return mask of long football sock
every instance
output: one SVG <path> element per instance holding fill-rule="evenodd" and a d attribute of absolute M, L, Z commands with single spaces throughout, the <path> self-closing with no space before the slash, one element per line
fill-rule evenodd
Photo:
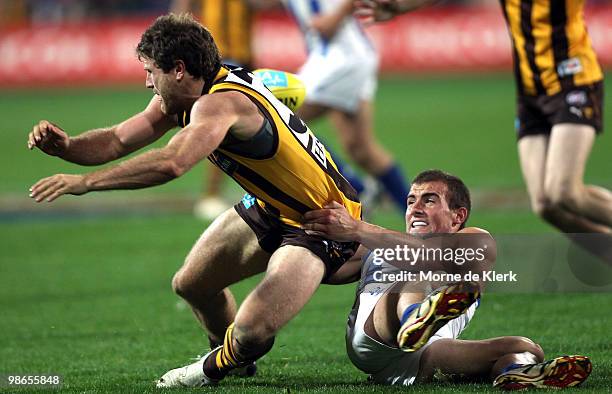
<path fill-rule="evenodd" d="M 383 185 L 386 191 L 390 196 L 398 208 L 404 213 L 406 209 L 406 201 L 409 191 L 409 185 L 406 181 L 398 165 L 394 163 L 386 172 L 378 175 L 377 178 L 379 182 Z"/>
<path fill-rule="evenodd" d="M 223 346 L 214 351 L 206 360 L 203 366 L 203 370 L 206 376 L 215 380 L 221 380 L 233 369 L 243 367 L 251 363 L 262 356 L 270 350 L 274 342 L 274 337 L 262 345 L 249 346 L 241 345 L 234 336 L 234 322 L 227 329 L 223 343 Z"/>

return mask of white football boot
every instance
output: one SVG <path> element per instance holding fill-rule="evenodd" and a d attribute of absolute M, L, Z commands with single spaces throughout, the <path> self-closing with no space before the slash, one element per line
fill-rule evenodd
<path fill-rule="evenodd" d="M 157 388 L 195 387 L 200 387 L 212 385 L 216 385 L 219 381 L 206 376 L 203 371 L 203 365 L 206 360 L 213 352 L 221 347 L 221 345 L 208 353 L 195 362 L 186 366 L 174 369 L 167 372 L 157 381 Z"/>

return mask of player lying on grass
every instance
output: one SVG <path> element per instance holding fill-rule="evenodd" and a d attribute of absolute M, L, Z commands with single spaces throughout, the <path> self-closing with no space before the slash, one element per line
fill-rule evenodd
<path fill-rule="evenodd" d="M 487 231 L 473 227 L 465 227 L 471 208 L 469 191 L 459 178 L 436 170 L 420 173 L 414 180 L 407 200 L 406 233 L 395 232 L 351 218 L 339 203 L 328 204 L 325 209 L 306 213 L 303 227 L 309 233 L 341 241 L 353 240 L 362 243 L 356 255 L 331 278 L 336 283 L 344 283 L 360 279 L 353 309 L 349 316 L 347 331 L 347 352 L 354 365 L 380 383 L 392 385 L 408 385 L 432 381 L 440 375 L 459 377 L 464 380 L 491 379 L 496 387 L 515 389 L 534 387 L 566 387 L 578 385 L 587 378 L 591 370 L 589 358 L 582 356 L 563 356 L 544 362 L 544 352 L 538 344 L 525 337 L 509 336 L 480 340 L 465 340 L 457 339 L 474 315 L 479 304 L 481 283 L 461 280 L 446 284 L 420 280 L 385 280 L 383 274 L 392 275 L 401 272 L 435 272 L 455 276 L 471 271 L 477 273 L 491 268 L 496 256 L 495 242 Z M 407 246 L 413 250 L 463 250 L 461 260 L 457 258 L 429 261 L 418 260 L 411 263 L 395 254 L 383 254 L 390 250 L 397 250 L 398 246 Z M 470 249 L 474 251 L 472 261 L 464 261 Z"/>

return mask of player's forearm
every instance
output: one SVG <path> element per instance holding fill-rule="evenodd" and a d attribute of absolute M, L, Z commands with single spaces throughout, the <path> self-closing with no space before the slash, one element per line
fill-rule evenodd
<path fill-rule="evenodd" d="M 342 4 L 332 13 L 315 16 L 311 21 L 311 26 L 316 30 L 326 39 L 331 39 L 334 37 L 341 26 L 345 18 L 353 12 L 353 6 L 352 1 L 346 1 Z"/>
<path fill-rule="evenodd" d="M 433 4 L 440 0 L 395 0 L 394 11 L 396 14 L 400 14 L 416 10 L 425 6 Z"/>
<path fill-rule="evenodd" d="M 67 150 L 60 158 L 70 162 L 82 165 L 89 166 L 104 164 L 123 156 L 124 154 L 121 142 L 114 133 L 112 126 L 108 128 L 95 129 L 70 138 Z"/>
<path fill-rule="evenodd" d="M 139 189 L 163 184 L 182 175 L 186 170 L 177 165 L 173 154 L 169 153 L 166 148 L 152 150 L 112 167 L 90 173 L 85 176 L 85 181 L 88 191 L 110 190 L 123 189 Z"/>
<path fill-rule="evenodd" d="M 354 239 L 369 250 L 384 248 L 394 248 L 398 245 L 405 245 L 414 248 L 418 248 L 424 245 L 429 246 L 439 246 L 441 242 L 441 237 L 436 237 L 424 239 L 410 235 L 404 232 L 399 232 L 391 230 L 366 222 L 360 222 L 357 233 Z"/>

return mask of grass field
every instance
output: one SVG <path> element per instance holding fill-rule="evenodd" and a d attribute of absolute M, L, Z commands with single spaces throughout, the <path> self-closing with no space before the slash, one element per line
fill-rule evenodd
<path fill-rule="evenodd" d="M 116 122 L 139 110 L 149 95 L 144 88 L 91 89 L 0 91 L 0 126 L 5 140 L 0 162 L 4 169 L 0 199 L 0 234 L 2 253 L 0 268 L 0 334 L 0 374 L 54 373 L 63 375 L 65 392 L 155 392 L 153 381 L 168 369 L 184 364 L 207 347 L 207 342 L 189 311 L 170 290 L 170 281 L 191 245 L 207 224 L 196 221 L 187 210 L 143 212 L 133 209 L 129 202 L 144 197 L 195 198 L 200 188 L 201 167 L 182 178 L 157 189 L 60 198 L 95 209 L 104 199 L 116 203 L 116 207 L 92 214 L 69 207 L 53 215 L 26 200 L 27 188 L 39 178 L 57 172 L 80 172 L 79 168 L 25 149 L 26 134 L 37 119 L 51 119 L 71 133 Z M 529 213 L 522 187 L 513 133 L 514 85 L 507 75 L 383 79 L 379 88 L 376 125 L 381 140 L 389 147 L 409 175 L 434 166 L 461 175 L 477 193 L 519 196 L 499 209 L 491 199 L 481 198 L 475 205 L 471 223 L 498 233 L 541 233 L 553 231 Z M 366 384 L 364 376 L 350 364 L 344 349 L 344 324 L 353 299 L 354 285 L 338 287 L 323 286 L 301 314 L 279 333 L 274 349 L 260 362 L 260 375 L 252 379 L 229 378 L 217 389 L 222 392 L 374 392 L 407 390 Z M 611 294 L 485 294 L 481 308 L 463 337 L 473 339 L 506 335 L 525 335 L 540 343 L 550 356 L 576 353 L 590 355 L 595 366 L 592 375 L 579 392 L 608 392 L 612 386 Z M 608 133 L 598 139 L 587 169 L 587 180 L 612 188 L 612 139 Z M 437 385 L 408 388 L 414 392 L 481 392 L 489 389 L 489 384 Z M 402 221 L 394 212 L 379 211 L 372 216 L 378 224 L 401 229 Z M 241 300 L 259 279 L 254 278 L 233 287 Z M 312 127 L 337 147 L 326 123 Z M 612 106 L 606 105 L 606 119 L 612 117 Z M 228 187 L 227 194 L 237 193 L 236 188 Z"/>

